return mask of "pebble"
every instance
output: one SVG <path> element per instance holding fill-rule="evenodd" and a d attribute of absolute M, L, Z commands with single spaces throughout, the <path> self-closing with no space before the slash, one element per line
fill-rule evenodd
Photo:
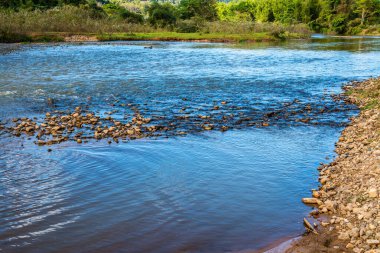
<path fill-rule="evenodd" d="M 376 188 L 370 188 L 368 191 L 368 196 L 371 198 L 376 198 L 378 197 L 378 193 Z"/>
<path fill-rule="evenodd" d="M 380 243 L 379 240 L 372 239 L 368 239 L 367 242 L 368 245 L 378 245 Z"/>
<path fill-rule="evenodd" d="M 318 212 L 330 215 L 330 222 L 321 222 L 321 230 L 329 232 L 335 230 L 338 234 L 333 240 L 342 240 L 346 242 L 346 248 L 358 253 L 380 253 L 380 201 L 379 197 L 380 181 L 380 165 L 378 157 L 380 153 L 380 108 L 369 109 L 365 106 L 374 99 L 380 100 L 380 78 L 368 80 L 354 85 L 353 91 L 347 101 L 355 104 L 362 109 L 359 116 L 352 118 L 350 124 L 343 130 L 335 149 L 338 156 L 329 164 L 319 166 L 320 174 L 319 180 L 321 185 L 318 191 L 312 191 L 312 198 L 301 199 L 305 203 L 315 203 L 317 199 L 323 202 L 318 205 Z M 376 94 L 376 98 L 363 96 L 363 94 Z M 361 96 L 356 96 L 356 92 Z"/>
<path fill-rule="evenodd" d="M 185 129 L 186 133 L 195 133 L 203 131 L 219 130 L 223 132 L 236 128 L 251 127 L 267 127 L 271 125 L 287 124 L 291 123 L 298 125 L 297 121 L 314 125 L 318 120 L 318 115 L 325 116 L 320 110 L 318 103 L 301 104 L 298 99 L 292 102 L 280 104 L 268 112 L 258 112 L 248 100 L 248 105 L 237 105 L 225 106 L 231 103 L 226 100 L 214 101 L 212 106 L 185 102 L 189 100 L 185 97 L 179 106 L 181 115 L 172 115 L 169 109 L 167 115 L 154 115 L 153 119 L 149 117 L 143 117 L 137 108 L 139 104 L 126 103 L 117 99 L 107 104 L 111 106 L 122 106 L 124 111 L 126 106 L 133 111 L 130 115 L 118 115 L 118 118 L 110 116 L 122 111 L 116 108 L 103 113 L 86 110 L 78 106 L 73 110 L 60 111 L 56 110 L 45 113 L 45 119 L 36 118 L 32 119 L 25 118 L 16 118 L 12 120 L 17 128 L 0 125 L 0 132 L 7 132 L 17 136 L 25 135 L 31 137 L 36 137 L 35 143 L 39 145 L 50 145 L 59 143 L 63 141 L 75 141 L 79 137 L 75 135 L 80 131 L 84 132 L 86 141 L 91 140 L 112 139 L 134 139 L 161 136 L 167 137 L 174 136 Z M 330 104 L 324 108 L 336 111 L 346 111 L 342 100 L 340 104 Z M 161 127 L 151 123 L 156 121 L 162 123 Z M 58 142 L 51 139 L 65 137 Z M 309 115 L 305 122 L 305 109 Z M 331 125 L 337 124 L 341 126 L 339 122 L 330 122 Z M 139 130 L 131 128 L 139 126 Z M 203 114 L 197 116 L 196 112 Z M 143 111 L 149 113 L 147 109 Z M 253 111 L 255 116 L 251 116 Z M 45 142 L 38 142 L 40 140 Z"/>
<path fill-rule="evenodd" d="M 303 198 L 302 201 L 304 204 L 318 204 L 318 199 L 314 198 Z"/>
<path fill-rule="evenodd" d="M 313 191 L 312 194 L 313 198 L 319 198 L 320 197 L 320 193 L 317 191 Z"/>

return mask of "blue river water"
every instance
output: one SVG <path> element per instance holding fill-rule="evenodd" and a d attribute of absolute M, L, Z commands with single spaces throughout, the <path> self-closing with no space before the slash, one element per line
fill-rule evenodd
<path fill-rule="evenodd" d="M 162 124 L 178 124 L 178 129 L 190 132 L 183 137 L 169 132 L 164 136 L 108 144 L 105 140 L 79 144 L 71 141 L 51 146 L 36 146 L 33 137 L 16 137 L 0 132 L 0 252 L 222 252 L 255 251 L 283 238 L 298 236 L 304 231 L 302 220 L 311 209 L 300 202 L 300 198 L 310 195 L 310 189 L 318 188 L 317 165 L 333 160 L 334 145 L 349 118 L 357 113 L 355 107 L 333 99 L 340 92 L 344 83 L 380 75 L 380 38 L 315 38 L 309 41 L 294 41 L 276 44 L 267 43 L 234 45 L 230 44 L 153 42 L 127 42 L 39 45 L 22 45 L 16 50 L 7 52 L 6 45 L 0 45 L 5 53 L 0 54 L 0 122 L 6 125 L 15 117 L 41 118 L 47 111 L 72 109 L 76 106 L 86 107 L 98 114 L 115 109 L 115 117 L 121 118 L 131 112 L 114 103 L 133 103 L 142 112 Z M 234 115 L 237 120 L 229 122 L 231 131 L 198 131 L 192 120 L 176 123 L 176 117 L 185 106 L 191 115 L 208 114 L 215 105 L 221 106 L 221 100 L 229 103 L 219 114 Z M 268 127 L 259 127 L 254 123 L 272 111 L 281 111 L 288 116 L 274 118 Z M 304 106 L 323 109 L 323 113 L 314 113 L 311 121 L 299 122 L 305 114 Z M 144 45 L 152 45 L 154 49 L 145 49 Z"/>

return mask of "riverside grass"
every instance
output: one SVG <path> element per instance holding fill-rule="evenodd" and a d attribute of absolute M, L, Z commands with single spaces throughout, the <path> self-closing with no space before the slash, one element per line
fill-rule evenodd
<path fill-rule="evenodd" d="M 363 110 L 370 110 L 374 109 L 376 110 L 380 110 L 380 76 L 379 78 L 368 81 L 368 82 L 372 81 L 371 85 L 357 85 L 357 87 L 348 90 L 345 94 L 346 95 L 350 97 L 355 98 L 354 102 Z"/>
<path fill-rule="evenodd" d="M 298 34 L 292 33 L 288 33 L 278 36 L 268 33 L 235 34 L 213 33 L 189 33 L 167 32 L 137 33 L 105 33 L 101 34 L 87 33 L 60 33 L 49 32 L 45 33 L 30 33 L 20 34 L 16 33 L 6 34 L 0 34 L 0 43 L 37 42 L 43 43 L 46 42 L 73 42 L 96 41 L 156 41 L 178 41 L 211 42 L 226 42 L 233 43 L 256 42 L 279 41 L 289 39 L 304 39 L 308 37 Z"/>
<path fill-rule="evenodd" d="M 295 39 L 306 38 L 299 34 L 288 33 L 281 37 L 268 33 L 264 32 L 260 33 L 240 34 L 213 33 L 188 33 L 166 32 L 161 32 L 159 33 L 124 33 L 106 34 L 98 35 L 97 38 L 101 41 L 129 40 L 148 40 L 179 41 L 197 41 L 220 42 L 252 42 L 271 41 L 287 39 L 291 38 Z"/>
<path fill-rule="evenodd" d="M 144 24 L 139 24 L 129 23 L 121 19 L 106 17 L 94 17 L 92 11 L 72 6 L 65 6 L 60 8 L 51 9 L 44 11 L 38 10 L 32 11 L 22 10 L 17 12 L 6 10 L 0 10 L 0 42 L 6 43 L 23 42 L 56 42 L 65 41 L 65 38 L 74 35 L 90 36 L 100 41 L 121 40 L 151 40 L 194 41 L 198 40 L 207 41 L 233 42 L 256 41 L 265 41 L 282 40 L 292 38 L 308 38 L 312 32 L 304 25 L 300 24 L 294 25 L 284 25 L 276 23 L 232 22 L 225 22 L 219 21 L 203 23 L 198 32 L 188 33 L 179 32 L 176 27 L 168 28 L 157 28 Z"/>

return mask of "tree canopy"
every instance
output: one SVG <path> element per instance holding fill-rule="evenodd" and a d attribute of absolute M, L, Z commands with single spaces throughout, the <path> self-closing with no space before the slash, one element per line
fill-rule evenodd
<path fill-rule="evenodd" d="M 136 0 L 0 0 L 0 8 L 4 8 L 16 10 L 25 9 L 46 9 L 65 5 L 86 6 L 111 17 L 121 18 L 132 23 L 141 23 L 146 22 L 157 27 L 172 27 L 177 24 L 189 24 L 195 20 L 198 24 L 204 21 L 253 22 L 275 22 L 283 24 L 290 24 L 305 23 L 316 32 L 333 32 L 341 34 L 348 33 L 353 34 L 371 25 L 380 25 L 380 0 L 236 0 L 228 1 L 206 0 L 153 0 L 149 2 Z"/>

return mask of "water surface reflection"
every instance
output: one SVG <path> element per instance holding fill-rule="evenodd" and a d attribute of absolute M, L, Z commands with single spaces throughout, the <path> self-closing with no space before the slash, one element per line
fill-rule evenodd
<path fill-rule="evenodd" d="M 334 144 L 342 128 L 337 124 L 279 124 L 264 128 L 246 126 L 224 133 L 214 131 L 178 137 L 139 140 L 109 145 L 103 142 L 80 145 L 70 142 L 54 146 L 52 152 L 47 152 L 49 147 L 37 147 L 27 137 L 17 138 L 2 134 L 0 141 L 0 252 L 223 252 L 261 248 L 282 237 L 299 235 L 303 230 L 301 219 L 310 210 L 300 203 L 300 198 L 308 194 L 308 190 L 317 187 L 317 165 L 333 155 Z M 349 80 L 366 78 L 380 73 L 379 40 L 325 40 L 317 38 L 307 42 L 292 42 L 276 45 L 260 44 L 253 46 L 197 43 L 155 43 L 152 51 L 142 48 L 148 42 L 93 44 L 62 44 L 55 46 L 27 46 L 22 50 L 0 55 L 0 118 L 4 122 L 14 117 L 42 117 L 48 107 L 47 98 L 56 100 L 56 109 L 65 110 L 81 105 L 100 113 L 115 109 L 114 100 L 138 105 L 141 110 L 151 114 L 174 115 L 186 102 L 194 107 L 208 108 L 218 102 L 225 100 L 242 107 L 241 111 L 262 113 L 297 99 L 303 104 L 337 106 L 330 95 L 340 93 L 341 84 Z M 320 123 L 325 120 L 337 123 L 345 123 L 355 110 L 340 110 L 317 119 Z"/>

